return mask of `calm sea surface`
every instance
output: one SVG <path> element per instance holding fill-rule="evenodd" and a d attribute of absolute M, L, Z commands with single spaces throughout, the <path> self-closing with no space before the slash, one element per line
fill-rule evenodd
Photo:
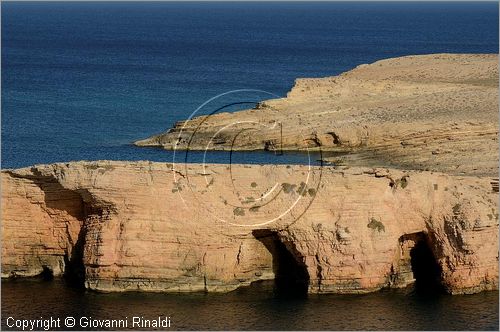
<path fill-rule="evenodd" d="M 498 3 L 470 3 L 98 3 L 2 3 L 2 106 L 2 168 L 22 167 L 34 164 L 74 160 L 137 160 L 172 161 L 172 154 L 158 149 L 133 147 L 131 142 L 165 130 L 176 121 L 187 118 L 201 104 L 212 97 L 235 89 L 255 89 L 267 92 L 238 92 L 219 98 L 200 110 L 200 114 L 208 114 L 222 105 L 237 101 L 249 101 L 245 106 L 233 107 L 228 111 L 251 107 L 253 102 L 285 95 L 297 77 L 320 77 L 339 74 L 360 64 L 396 56 L 442 52 L 477 53 L 498 53 Z M 498 329 L 498 292 L 490 292 L 469 296 L 422 296 L 409 292 L 383 292 L 358 296 L 310 296 L 305 299 L 284 299 L 274 294 L 271 286 L 257 285 L 227 294 L 162 295 L 158 294 L 98 294 L 67 287 L 60 281 L 49 282 L 33 281 L 3 282 L 2 287 L 2 329 L 8 316 L 31 319 L 46 315 L 121 319 L 125 316 L 141 315 L 145 317 L 169 315 L 175 329 Z M 306 163 L 308 156 L 299 152 L 282 156 L 261 152 L 235 154 L 232 161 L 252 163 Z M 212 162 L 228 162 L 227 153 L 209 153 L 206 158 Z M 189 161 L 200 161 L 203 154 L 192 152 Z"/>
<path fill-rule="evenodd" d="M 263 283 L 225 294 L 206 294 L 202 293 L 182 294 L 147 294 L 143 293 L 103 294 L 80 290 L 68 287 L 61 281 L 56 280 L 49 282 L 24 280 L 4 282 L 2 286 L 2 329 L 6 329 L 6 319 L 11 316 L 20 319 L 33 319 L 41 317 L 73 317 L 79 322 L 81 317 L 91 318 L 96 320 L 109 319 L 129 319 L 130 329 L 133 316 L 141 316 L 147 319 L 153 319 L 159 316 L 171 318 L 171 329 L 230 330 L 248 329 L 253 330 L 498 330 L 498 292 L 486 292 L 470 296 L 453 296 L 449 295 L 431 296 L 418 295 L 407 290 L 385 291 L 363 295 L 310 295 L 306 298 L 281 298 L 273 293 L 272 285 Z"/>
<path fill-rule="evenodd" d="M 201 109 L 200 114 L 213 112 L 219 105 L 237 101 L 256 101 L 286 95 L 297 77 L 321 77 L 338 74 L 361 64 L 396 56 L 444 52 L 475 53 L 498 53 L 498 3 L 206 3 L 8 3 L 2 2 L 2 168 L 28 166 L 32 164 L 74 160 L 139 160 L 172 161 L 172 154 L 158 149 L 135 148 L 130 142 L 164 131 L 176 121 L 187 118 L 198 106 L 213 96 L 236 89 L 259 89 L 269 93 L 238 93 L 223 97 Z M 276 156 L 270 152 L 233 155 L 236 162 L 259 163 L 306 163 L 308 156 L 300 153 Z M 210 162 L 228 162 L 227 153 L 212 153 L 207 156 Z M 200 160 L 203 154 L 194 152 L 189 155 L 192 161 Z M 249 108 L 250 103 L 238 108 Z"/>

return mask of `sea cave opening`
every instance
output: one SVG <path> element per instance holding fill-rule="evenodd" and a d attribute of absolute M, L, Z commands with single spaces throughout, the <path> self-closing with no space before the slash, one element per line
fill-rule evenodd
<path fill-rule="evenodd" d="M 402 241 L 410 241 L 409 254 L 411 269 L 415 281 L 414 286 L 416 292 L 422 294 L 433 294 L 442 293 L 444 289 L 441 282 L 441 274 L 442 270 L 435 257 L 431 247 L 428 235 L 423 232 L 416 233 L 405 235 L 402 239 Z"/>
<path fill-rule="evenodd" d="M 253 235 L 268 249 L 272 256 L 273 262 L 273 271 L 275 275 L 274 286 L 274 291 L 277 296 L 282 297 L 303 297 L 307 296 L 310 279 L 307 269 L 302 257 L 297 251 L 293 243 L 282 240 L 275 231 L 267 230 L 254 230 Z"/>
<path fill-rule="evenodd" d="M 72 249 L 70 255 L 67 254 L 64 258 L 65 267 L 63 275 L 67 285 L 74 288 L 85 289 L 85 275 L 86 271 L 83 259 L 84 257 L 84 248 L 87 229 L 84 224 L 82 224 L 78 236 L 77 240 Z M 101 209 L 93 209 L 88 205 L 83 203 L 83 215 L 82 220 L 84 220 L 93 214 L 103 215 Z"/>
<path fill-rule="evenodd" d="M 40 278 L 44 281 L 51 281 L 54 277 L 53 270 L 49 267 L 45 265 L 42 266 L 42 271 L 39 275 Z"/>

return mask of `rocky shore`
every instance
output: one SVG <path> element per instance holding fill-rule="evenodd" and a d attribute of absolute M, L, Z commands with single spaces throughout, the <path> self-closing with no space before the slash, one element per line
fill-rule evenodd
<path fill-rule="evenodd" d="M 27 277 L 42 274 L 77 275 L 88 289 L 103 291 L 229 291 L 255 281 L 275 279 L 312 293 L 363 293 L 390 287 L 405 287 L 436 267 L 438 282 L 451 294 L 471 293 L 498 288 L 498 182 L 488 177 L 453 176 L 442 173 L 385 169 L 337 167 L 218 165 L 178 165 L 148 162 L 118 162 L 101 161 L 65 163 L 2 171 L 2 277 Z"/>
<path fill-rule="evenodd" d="M 174 164 L 150 162 L 72 162 L 2 170 L 2 277 L 66 276 L 96 291 L 225 292 L 262 280 L 273 280 L 284 289 L 313 293 L 364 293 L 386 288 L 400 288 L 416 283 L 437 285 L 453 295 L 498 289 L 498 55 L 437 54 L 390 59 L 360 66 L 339 76 L 320 79 L 299 79 L 286 98 L 264 101 L 252 110 L 198 117 L 178 123 L 166 133 L 136 142 L 140 146 L 202 150 L 318 150 L 343 153 L 340 157 L 327 159 L 332 166 L 278 165 Z"/>
<path fill-rule="evenodd" d="M 286 98 L 270 100 L 261 103 L 254 109 L 232 113 L 221 113 L 210 116 L 202 116 L 179 122 L 165 133 L 135 142 L 139 146 L 159 146 L 167 149 L 216 150 L 295 150 L 316 149 L 346 153 L 340 158 L 336 157 L 326 160 L 338 164 L 369 166 L 389 166 L 397 168 L 439 171 L 453 174 L 486 175 L 491 176 L 498 173 L 499 158 L 498 149 L 498 55 L 446 54 L 433 54 L 388 59 L 361 66 L 337 76 L 311 79 L 298 79 Z"/>

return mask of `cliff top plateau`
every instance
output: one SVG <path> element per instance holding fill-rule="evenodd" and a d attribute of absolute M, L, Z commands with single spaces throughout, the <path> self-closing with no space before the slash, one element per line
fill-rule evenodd
<path fill-rule="evenodd" d="M 309 79 L 298 79 L 286 98 L 267 100 L 249 110 L 195 117 L 178 123 L 165 133 L 134 143 L 139 146 L 160 146 L 166 149 L 217 150 L 301 150 L 312 149 L 340 153 L 324 160 L 339 164 L 369 166 L 388 166 L 407 169 L 431 170 L 464 175 L 495 175 L 498 169 L 498 54 L 431 54 L 387 59 L 359 66 L 338 76 Z"/>
<path fill-rule="evenodd" d="M 338 76 L 319 79 L 299 79 L 286 98 L 267 100 L 251 110 L 197 117 L 177 124 L 167 132 L 135 143 L 141 146 L 161 146 L 167 149 L 230 150 L 320 150 L 337 155 L 325 158 L 334 164 L 325 166 L 287 165 L 175 164 L 146 162 L 68 162 L 2 171 L 2 278 L 29 277 L 45 274 L 68 276 L 90 289 L 101 291 L 158 291 L 162 292 L 227 291 L 261 280 L 274 280 L 281 290 L 315 293 L 363 293 L 386 288 L 399 288 L 411 285 L 439 288 L 453 294 L 472 293 L 498 288 L 498 55 L 437 54 L 389 59 L 358 67 Z"/>

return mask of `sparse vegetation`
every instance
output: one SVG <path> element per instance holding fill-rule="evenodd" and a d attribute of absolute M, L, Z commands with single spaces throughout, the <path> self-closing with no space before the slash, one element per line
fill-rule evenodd
<path fill-rule="evenodd" d="M 385 228 L 384 224 L 380 221 L 372 217 L 371 219 L 370 217 L 370 221 L 367 225 L 367 227 L 373 229 L 373 230 L 377 230 L 379 232 L 385 232 Z"/>
<path fill-rule="evenodd" d="M 234 215 L 239 216 L 244 216 L 245 214 L 245 213 L 244 209 L 240 207 L 236 207 L 233 211 Z"/>
<path fill-rule="evenodd" d="M 316 232 L 320 232 L 322 229 L 323 225 L 320 223 L 316 224 L 312 224 L 312 229 Z"/>
<path fill-rule="evenodd" d="M 296 185 L 294 183 L 293 185 L 288 183 L 283 183 L 282 186 L 282 188 L 285 193 L 289 193 L 293 192 L 294 188 L 295 190 Z"/>
<path fill-rule="evenodd" d="M 296 192 L 300 195 L 305 196 L 307 192 L 306 190 L 307 186 L 304 182 L 301 182 Z"/>
<path fill-rule="evenodd" d="M 172 189 L 172 193 L 178 192 L 182 191 L 182 189 L 181 185 L 177 182 L 173 182 L 173 186 L 174 186 Z"/>

